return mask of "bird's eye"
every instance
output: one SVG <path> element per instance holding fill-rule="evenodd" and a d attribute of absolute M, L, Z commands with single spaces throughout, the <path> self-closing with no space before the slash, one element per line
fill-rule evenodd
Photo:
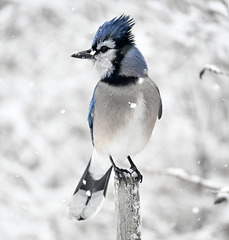
<path fill-rule="evenodd" d="M 102 46 L 100 50 L 103 54 L 104 53 L 110 49 L 106 46 Z"/>

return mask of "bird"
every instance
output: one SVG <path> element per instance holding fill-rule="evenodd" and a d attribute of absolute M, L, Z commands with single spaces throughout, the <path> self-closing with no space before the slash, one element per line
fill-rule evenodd
<path fill-rule="evenodd" d="M 96 215 L 101 208 L 105 197 L 110 176 L 113 167 L 117 178 L 125 181 L 126 174 L 135 174 L 137 181 L 142 182 L 142 176 L 131 158 L 145 147 L 151 136 L 156 120 L 161 118 L 162 114 L 162 102 L 159 90 L 156 84 L 152 81 L 148 75 L 148 68 L 145 60 L 142 54 L 136 46 L 132 28 L 136 22 L 128 15 L 123 14 L 106 22 L 98 28 L 89 50 L 73 53 L 70 57 L 81 59 L 88 59 L 92 61 L 99 72 L 101 77 L 94 89 L 93 95 L 89 106 L 88 121 L 92 142 L 94 149 L 90 160 L 74 192 L 71 200 L 69 204 L 69 217 L 79 220 L 86 220 Z M 115 164 L 116 160 L 124 161 L 128 161 L 130 165 L 130 170 L 120 168 Z"/>

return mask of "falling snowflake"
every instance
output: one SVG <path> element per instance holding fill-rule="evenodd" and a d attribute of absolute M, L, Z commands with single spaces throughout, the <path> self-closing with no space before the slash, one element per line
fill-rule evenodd
<path fill-rule="evenodd" d="M 88 190 L 87 189 L 86 194 L 89 198 L 91 196 L 91 192 L 92 191 Z"/>
<path fill-rule="evenodd" d="M 60 114 L 65 114 L 66 112 L 65 108 L 64 110 L 63 108 L 60 112 Z"/>
<path fill-rule="evenodd" d="M 137 104 L 136 103 L 128 102 L 128 103 L 130 106 L 130 108 L 136 108 Z"/>

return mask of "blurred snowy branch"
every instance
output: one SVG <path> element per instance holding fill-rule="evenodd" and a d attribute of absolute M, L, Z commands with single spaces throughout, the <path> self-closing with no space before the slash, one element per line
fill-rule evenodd
<path fill-rule="evenodd" d="M 196 184 L 209 190 L 216 195 L 215 199 L 214 204 L 217 204 L 228 201 L 229 199 L 229 186 L 224 186 L 211 180 L 208 180 L 200 177 L 196 175 L 192 175 L 188 173 L 188 172 L 181 168 L 168 168 L 161 170 L 161 169 L 153 171 L 153 173 L 162 175 L 166 175 L 178 178 L 178 179 L 191 183 Z"/>
<path fill-rule="evenodd" d="M 222 4 L 223 3 L 227 10 L 228 13 L 229 11 L 229 4 L 228 0 L 221 0 Z"/>
<path fill-rule="evenodd" d="M 211 65 L 207 64 L 201 71 L 199 75 L 199 76 L 201 80 L 206 71 L 208 71 L 212 72 L 216 74 L 225 75 L 229 76 L 229 72 L 225 72 L 220 69 L 216 66 L 215 65 Z"/>

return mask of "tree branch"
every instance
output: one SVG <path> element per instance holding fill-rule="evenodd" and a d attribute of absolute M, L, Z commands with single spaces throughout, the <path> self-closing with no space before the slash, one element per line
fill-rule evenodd
<path fill-rule="evenodd" d="M 178 179 L 191 183 L 196 184 L 211 191 L 212 193 L 216 194 L 214 204 L 217 204 L 228 201 L 229 199 L 229 186 L 225 186 L 221 184 L 219 184 L 211 180 L 204 179 L 196 175 L 192 175 L 183 169 L 179 168 L 166 168 L 168 169 L 160 170 L 153 170 L 154 175 L 155 174 L 166 175 L 178 178 Z"/>
<path fill-rule="evenodd" d="M 214 73 L 217 74 L 229 76 L 229 72 L 227 72 L 223 71 L 216 66 L 215 65 L 211 65 L 207 64 L 201 71 L 199 75 L 199 76 L 201 80 L 206 71 L 209 71 Z"/>

